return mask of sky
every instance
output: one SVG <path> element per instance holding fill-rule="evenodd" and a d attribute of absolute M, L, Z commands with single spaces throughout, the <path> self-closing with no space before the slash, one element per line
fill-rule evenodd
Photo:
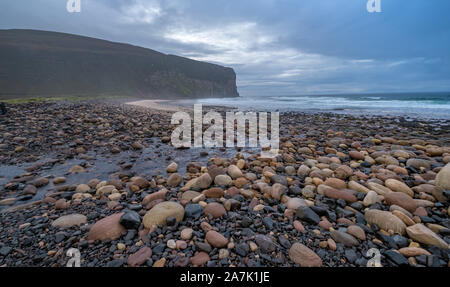
<path fill-rule="evenodd" d="M 66 9 L 66 0 L 1 0 L 0 5 L 0 29 L 35 29 L 70 33 L 141 46 L 169 54 L 173 54 L 232 67 L 236 71 L 238 90 L 242 96 L 263 96 L 272 95 L 370 93 L 450 91 L 450 21 L 448 17 L 450 0 L 381 0 L 381 13 L 369 13 L 366 8 L 367 0 L 81 0 L 81 13 L 69 13 Z"/>

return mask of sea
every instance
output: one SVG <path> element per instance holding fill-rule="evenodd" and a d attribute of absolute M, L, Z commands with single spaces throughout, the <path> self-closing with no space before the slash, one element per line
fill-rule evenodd
<path fill-rule="evenodd" d="M 408 93 L 396 94 L 392 93 L 378 94 L 355 94 L 323 95 L 292 95 L 270 96 L 243 96 L 236 98 L 213 98 L 181 101 L 183 105 L 200 104 L 211 106 L 225 106 L 247 111 L 272 111 L 287 112 L 291 111 L 304 112 L 328 112 L 344 114 L 350 114 L 392 116 L 401 116 L 413 118 L 450 119 L 450 92 L 446 93 Z"/>

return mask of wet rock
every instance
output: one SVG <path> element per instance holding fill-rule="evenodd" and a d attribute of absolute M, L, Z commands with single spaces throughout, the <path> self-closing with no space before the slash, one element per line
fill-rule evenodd
<path fill-rule="evenodd" d="M 166 172 L 170 173 L 174 173 L 177 172 L 178 168 L 178 164 L 176 162 L 173 162 L 166 168 Z"/>
<path fill-rule="evenodd" d="M 23 193 L 25 195 L 35 195 L 37 192 L 37 188 L 33 185 L 28 185 L 24 188 Z"/>
<path fill-rule="evenodd" d="M 202 190 L 207 188 L 211 185 L 212 181 L 212 180 L 209 174 L 208 173 L 204 173 L 204 174 L 197 178 L 193 184 L 192 188 L 197 188 Z"/>
<path fill-rule="evenodd" d="M 242 177 L 243 177 L 243 175 L 240 169 L 235 165 L 230 165 L 227 170 L 227 173 L 232 177 L 230 178 L 236 179 Z"/>
<path fill-rule="evenodd" d="M 170 175 L 167 182 L 168 186 L 172 188 L 179 186 L 182 183 L 183 179 L 178 173 L 174 173 Z"/>
<path fill-rule="evenodd" d="M 55 202 L 55 209 L 57 210 L 61 210 L 68 209 L 70 206 L 68 202 L 64 199 L 60 199 Z"/>
<path fill-rule="evenodd" d="M 33 185 L 38 188 L 45 186 L 49 184 L 49 179 L 44 177 L 42 177 L 38 179 L 33 182 Z"/>

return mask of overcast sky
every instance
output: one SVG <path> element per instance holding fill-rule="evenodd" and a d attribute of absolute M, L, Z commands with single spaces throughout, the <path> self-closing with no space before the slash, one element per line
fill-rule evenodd
<path fill-rule="evenodd" d="M 381 0 L 382 13 L 367 13 L 365 0 L 81 0 L 82 13 L 67 13 L 65 0 L 0 0 L 0 29 L 21 28 L 47 30 L 71 33 L 142 46 L 163 52 L 221 64 L 234 68 L 237 74 L 239 92 L 243 95 L 276 95 L 381 92 L 450 91 L 450 0 Z"/>

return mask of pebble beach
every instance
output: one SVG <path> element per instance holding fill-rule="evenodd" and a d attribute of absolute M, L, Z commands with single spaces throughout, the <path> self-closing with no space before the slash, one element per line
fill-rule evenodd
<path fill-rule="evenodd" d="M 67 251 L 72 248 L 79 249 L 81 267 L 365 267 L 375 259 L 368 250 L 379 252 L 377 266 L 450 267 L 450 120 L 318 113 L 284 112 L 280 114 L 280 149 L 278 158 L 260 158 L 260 150 L 248 148 L 204 148 L 176 149 L 171 144 L 171 115 L 176 109 L 103 102 L 9 104 L 8 114 L 0 117 L 0 267 L 31 266 L 64 267 L 68 261 Z"/>

